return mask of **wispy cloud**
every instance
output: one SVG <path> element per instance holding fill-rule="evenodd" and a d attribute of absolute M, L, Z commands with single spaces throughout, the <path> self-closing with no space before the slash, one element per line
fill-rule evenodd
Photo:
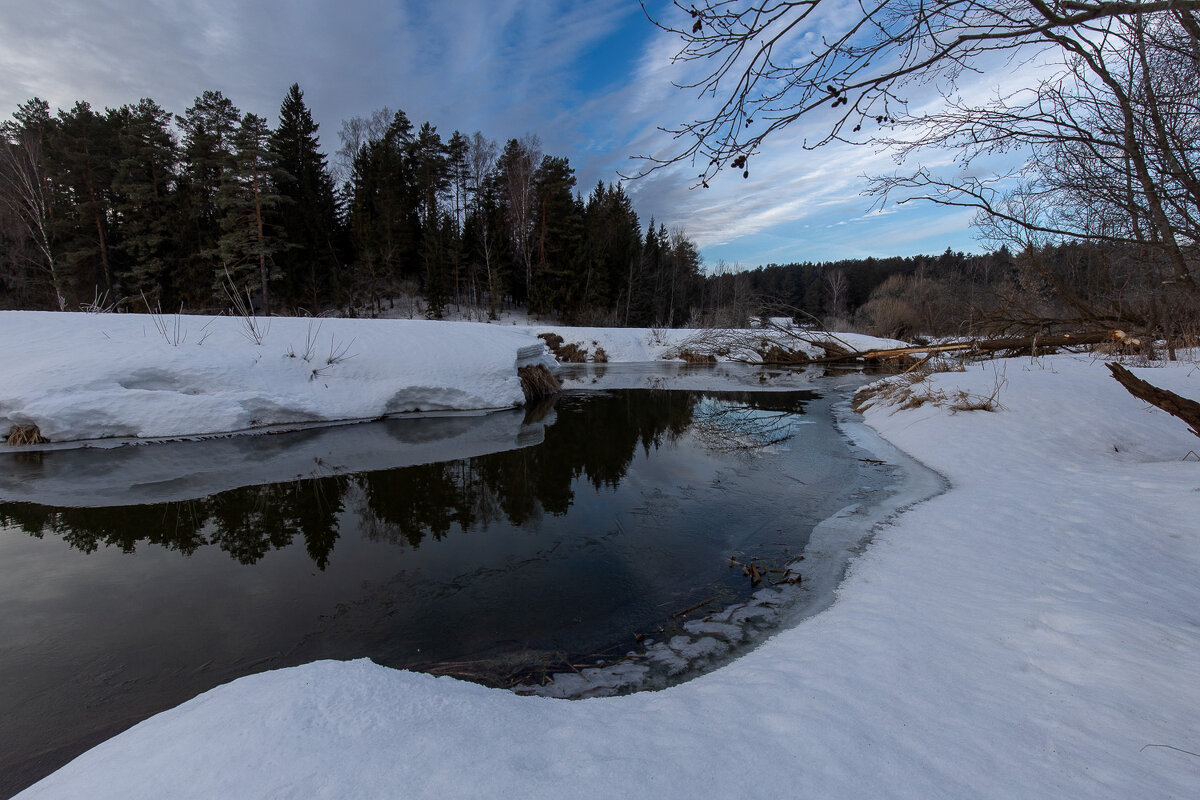
<path fill-rule="evenodd" d="M 537 132 L 547 152 L 568 155 L 577 171 L 580 192 L 636 168 L 629 155 L 667 153 L 678 144 L 659 129 L 702 115 L 708 101 L 671 85 L 694 77 L 697 66 L 669 64 L 679 42 L 645 22 L 638 4 L 597 0 L 279 0 L 0 0 L 0 113 L 37 94 L 59 108 L 85 99 L 97 107 L 116 106 L 148 96 L 180 114 L 203 89 L 221 89 L 242 109 L 273 117 L 289 84 L 299 82 L 319 124 L 324 150 L 334 152 L 341 120 L 385 106 L 405 110 L 415 122 L 432 121 L 442 133 L 479 130 L 498 140 Z M 735 260 L 806 258 L 814 231 L 833 221 L 855 220 L 856 247 L 875 237 L 894 237 L 860 194 L 862 175 L 890 171 L 890 156 L 867 148 L 835 147 L 806 152 L 803 141 L 823 132 L 818 121 L 781 132 L 752 162 L 750 179 L 725 174 L 706 190 L 690 190 L 696 170 L 681 164 L 627 185 L 642 217 L 687 230 L 712 259 L 733 255 Z M 945 237 L 963 239 L 962 231 L 947 230 Z"/>

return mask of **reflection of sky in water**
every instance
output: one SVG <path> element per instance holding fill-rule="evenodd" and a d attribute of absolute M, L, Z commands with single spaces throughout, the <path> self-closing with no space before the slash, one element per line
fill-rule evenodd
<path fill-rule="evenodd" d="M 481 659 L 536 662 L 555 651 L 583 654 L 632 646 L 632 638 L 715 591 L 731 596 L 749 591 L 741 575 L 725 566 L 733 553 L 766 557 L 800 552 L 810 525 L 840 508 L 858 473 L 832 425 L 800 424 L 788 444 L 757 454 L 718 452 L 688 430 L 714 403 L 684 392 L 622 392 L 560 398 L 542 445 L 486 454 L 455 462 L 238 489 L 183 503 L 94 510 L 58 510 L 18 503 L 0 503 L 0 601 L 8 612 L 0 620 L 0 753 L 0 773 L 23 774 L 29 753 L 62 745 L 65 759 L 112 730 L 240 675 L 325 657 L 368 657 L 396 667 Z M 352 429 L 330 429 L 299 444 L 344 434 L 354 443 L 369 441 Z M 804 422 L 829 419 L 824 400 L 811 400 Z M 79 532 L 91 515 L 103 518 L 90 536 Z M 524 419 L 503 420 L 510 442 Z M 774 395 L 766 406 L 797 401 L 798 395 Z M 394 450 L 399 440 L 362 425 Z M 95 547 L 90 554 L 66 546 L 65 538 Z M 263 441 L 275 453 L 282 436 Z M 460 429 L 453 441 L 470 441 Z"/>

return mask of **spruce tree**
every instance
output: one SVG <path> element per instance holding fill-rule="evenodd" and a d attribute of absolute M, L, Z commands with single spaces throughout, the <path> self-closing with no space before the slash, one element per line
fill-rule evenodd
<path fill-rule="evenodd" d="M 535 174 L 535 229 L 533 243 L 536 283 L 529 297 L 529 310 L 533 313 L 559 313 L 569 318 L 577 315 L 581 309 L 585 287 L 580 285 L 578 268 L 581 263 L 579 255 L 583 240 L 583 209 L 572 193 L 575 183 L 574 171 L 565 157 L 544 156 Z"/>
<path fill-rule="evenodd" d="M 421 240 L 421 260 L 424 267 L 423 285 L 429 316 L 439 319 L 443 314 L 447 295 L 450 242 L 449 229 L 453 223 L 442 218 L 442 202 L 450 184 L 446 149 L 434 126 L 424 122 L 409 148 L 408 156 L 414 181 L 413 191 L 416 198 Z"/>
<path fill-rule="evenodd" d="M 298 84 L 292 84 L 281 105 L 278 125 L 271 135 L 269 145 L 274 173 L 273 177 L 280 203 L 272 216 L 288 246 L 275 254 L 286 298 L 292 304 L 309 307 L 314 313 L 339 299 L 344 290 L 338 268 L 339 259 L 335 250 L 337 220 L 333 181 L 324 156 L 319 150 L 318 127 L 305 103 Z"/>

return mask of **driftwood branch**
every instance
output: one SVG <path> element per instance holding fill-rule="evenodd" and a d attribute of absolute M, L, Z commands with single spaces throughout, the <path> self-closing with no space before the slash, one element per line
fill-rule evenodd
<path fill-rule="evenodd" d="M 1200 403 L 1155 386 L 1134 376 L 1130 371 L 1118 364 L 1108 363 L 1106 365 L 1116 380 L 1134 396 L 1184 421 L 1190 428 L 1193 435 L 1200 436 Z"/>

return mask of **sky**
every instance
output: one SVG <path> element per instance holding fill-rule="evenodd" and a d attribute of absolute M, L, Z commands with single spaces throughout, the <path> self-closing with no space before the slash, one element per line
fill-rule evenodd
<path fill-rule="evenodd" d="M 670 63 L 679 41 L 650 24 L 636 0 L 87 0 L 0 0 L 0 118 L 34 95 L 61 109 L 83 99 L 96 108 L 116 107 L 148 96 L 173 113 L 182 113 L 204 89 L 219 89 L 240 108 L 274 120 L 288 86 L 297 82 L 320 128 L 322 150 L 331 155 L 338 149 L 341 121 L 382 107 L 404 111 L 417 125 L 428 120 L 443 134 L 480 131 L 500 143 L 533 132 L 547 153 L 568 157 L 576 171 L 578 191 L 585 196 L 599 180 L 611 182 L 639 167 L 631 157 L 670 150 L 671 138 L 658 129 L 694 119 L 702 101 L 671 83 L 687 80 L 683 67 Z M 983 249 L 970 226 L 972 212 L 916 203 L 875 208 L 861 193 L 867 176 L 896 170 L 891 154 L 849 145 L 809 152 L 800 145 L 807 131 L 798 127 L 775 137 L 755 160 L 750 179 L 725 172 L 706 189 L 691 189 L 694 171 L 688 164 L 625 183 L 644 226 L 650 220 L 684 230 L 700 248 L 707 269 L 750 267 L 767 264 Z M 668 21 L 683 13 L 651 0 L 648 7 Z"/>

